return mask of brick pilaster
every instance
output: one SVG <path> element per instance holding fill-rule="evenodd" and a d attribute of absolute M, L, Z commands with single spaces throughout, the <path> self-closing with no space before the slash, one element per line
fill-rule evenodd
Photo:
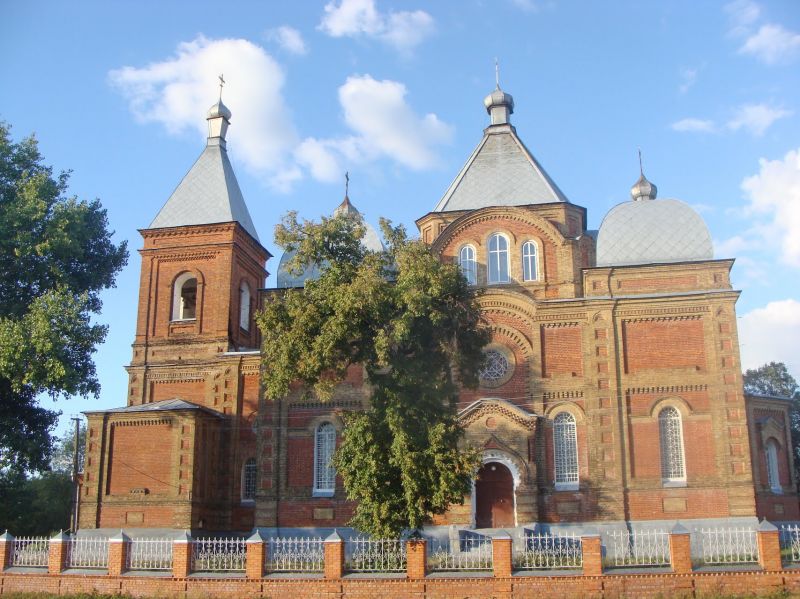
<path fill-rule="evenodd" d="M 250 579 L 258 579 L 263 577 L 265 572 L 266 554 L 266 549 L 265 540 L 258 529 L 246 541 L 246 577 Z"/>
<path fill-rule="evenodd" d="M 324 579 L 341 579 L 344 572 L 344 541 L 335 530 L 324 542 Z"/>
<path fill-rule="evenodd" d="M 178 578 L 187 578 L 191 570 L 191 560 L 192 538 L 189 532 L 185 531 L 181 536 L 173 541 L 173 577 Z"/>
<path fill-rule="evenodd" d="M 49 540 L 48 568 L 48 573 L 53 574 L 58 574 L 62 572 L 66 569 L 67 559 L 70 539 L 70 535 L 61 531 Z"/>
<path fill-rule="evenodd" d="M 425 539 L 421 538 L 409 539 L 406 543 L 407 568 L 406 570 L 408 578 L 415 579 L 425 578 L 427 571 L 427 543 Z"/>
<path fill-rule="evenodd" d="M 600 534 L 588 534 L 581 537 L 582 546 L 583 576 L 601 576 L 603 572 L 602 567 L 602 546 Z"/>
<path fill-rule="evenodd" d="M 681 574 L 690 573 L 693 571 L 691 552 L 691 539 L 689 531 L 679 523 L 671 531 L 669 537 L 670 561 L 673 572 Z"/>
<path fill-rule="evenodd" d="M 10 565 L 13 548 L 14 537 L 6 531 L 3 535 L 0 535 L 0 572 L 5 571 Z"/>
<path fill-rule="evenodd" d="M 494 577 L 504 578 L 512 576 L 512 538 L 508 533 L 504 532 L 495 535 L 492 539 L 493 571 Z"/>
<path fill-rule="evenodd" d="M 118 576 L 125 572 L 127 564 L 127 555 L 130 545 L 130 538 L 121 531 L 118 535 L 110 537 L 108 543 L 108 574 L 111 576 Z"/>
<path fill-rule="evenodd" d="M 780 551 L 780 544 L 779 531 L 776 526 L 765 520 L 760 525 L 757 532 L 757 540 L 759 556 L 759 563 L 762 569 L 768 571 L 777 571 L 783 569 Z"/>

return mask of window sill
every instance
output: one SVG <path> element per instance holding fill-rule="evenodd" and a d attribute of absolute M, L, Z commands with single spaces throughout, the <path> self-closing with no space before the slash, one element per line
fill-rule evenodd
<path fill-rule="evenodd" d="M 684 488 L 688 486 L 686 480 L 662 480 L 662 488 Z"/>
<path fill-rule="evenodd" d="M 579 483 L 555 483 L 555 491 L 579 491 Z"/>
<path fill-rule="evenodd" d="M 185 319 L 173 319 L 169 322 L 172 324 L 185 324 L 192 323 L 196 322 L 197 318 L 189 318 Z"/>
<path fill-rule="evenodd" d="M 770 492 L 774 495 L 783 495 L 784 493 L 783 489 L 778 489 L 770 488 L 769 491 Z"/>
<path fill-rule="evenodd" d="M 313 490 L 312 497 L 323 498 L 330 498 L 334 496 L 335 492 L 334 490 Z"/>
<path fill-rule="evenodd" d="M 247 507 L 252 507 L 256 504 L 254 499 L 242 499 L 241 501 L 241 505 Z"/>

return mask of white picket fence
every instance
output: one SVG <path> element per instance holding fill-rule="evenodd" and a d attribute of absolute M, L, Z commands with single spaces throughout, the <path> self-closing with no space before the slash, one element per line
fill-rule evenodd
<path fill-rule="evenodd" d="M 324 571 L 324 541 L 320 538 L 296 537 L 276 537 L 269 539 L 266 558 L 266 571 L 283 572 L 314 573 Z"/>
<path fill-rule="evenodd" d="M 404 540 L 398 539 L 373 539 L 360 537 L 347 540 L 345 544 L 345 569 L 351 572 L 406 572 L 406 544 Z"/>
<path fill-rule="evenodd" d="M 13 547 L 10 562 L 12 566 L 21 567 L 47 567 L 49 555 L 49 538 L 45 537 L 16 537 L 13 542 Z"/>
<path fill-rule="evenodd" d="M 191 570 L 197 572 L 244 572 L 246 568 L 246 541 L 242 538 L 206 538 L 200 537 L 192 540 L 192 553 Z"/>
<path fill-rule="evenodd" d="M 128 549 L 126 568 L 130 570 L 151 570 L 160 571 L 172 569 L 173 553 L 173 540 L 169 538 L 133 538 L 130 542 Z"/>
<path fill-rule="evenodd" d="M 472 571 L 491 570 L 493 566 L 492 541 L 489 537 L 475 536 L 462 537 L 457 543 L 433 540 L 429 541 L 428 550 L 428 567 L 430 571 Z"/>
<path fill-rule="evenodd" d="M 67 568 L 93 569 L 108 569 L 108 547 L 109 541 L 107 537 L 78 537 L 71 539 L 68 543 Z"/>
<path fill-rule="evenodd" d="M 573 534 L 554 534 L 541 532 L 535 533 L 531 532 L 524 536 L 524 549 L 519 552 L 515 552 L 513 558 L 514 568 L 525 570 L 578 569 L 582 567 L 582 543 L 579 535 Z"/>
<path fill-rule="evenodd" d="M 787 561 L 796 562 L 800 561 L 800 526 L 796 525 L 783 525 L 780 530 L 780 542 L 782 553 Z"/>
<path fill-rule="evenodd" d="M 744 527 L 728 527 L 724 528 L 699 528 L 702 550 L 702 559 L 706 565 L 721 565 L 754 563 L 758 562 L 757 534 L 755 529 Z"/>

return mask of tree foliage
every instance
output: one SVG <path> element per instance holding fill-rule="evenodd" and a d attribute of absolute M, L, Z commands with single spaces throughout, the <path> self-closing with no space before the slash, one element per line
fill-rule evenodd
<path fill-rule="evenodd" d="M 97 345 L 105 339 L 106 327 L 90 320 L 101 310 L 100 291 L 114 285 L 115 276 L 127 261 L 126 243 L 113 244 L 106 214 L 98 200 L 84 201 L 66 195 L 69 173 L 54 174 L 52 168 L 44 164 L 34 136 L 16 143 L 11 140 L 8 124 L 0 123 L 0 474 L 46 469 L 52 441 L 50 435 L 58 414 L 37 406 L 36 397 L 41 393 L 59 396 L 99 394 L 99 385 L 92 357 Z"/>
<path fill-rule="evenodd" d="M 370 405 L 366 411 L 345 413 L 343 438 L 333 462 L 343 479 L 348 498 L 358 501 L 352 526 L 376 536 L 393 536 L 405 529 L 416 529 L 454 503 L 462 502 L 478 463 L 475 450 L 458 447 L 464 435 L 455 418 L 459 385 L 475 388 L 483 359 L 482 348 L 489 340 L 488 330 L 482 322 L 475 294 L 456 266 L 440 262 L 423 242 L 408 240 L 404 230 L 382 219 L 381 226 L 388 247 L 385 253 L 368 252 L 360 242 L 365 230 L 361 221 L 350 217 L 323 218 L 320 223 L 301 222 L 290 212 L 276 229 L 276 243 L 296 253 L 289 266 L 297 271 L 311 264 L 321 265 L 319 280 L 307 281 L 303 290 L 289 290 L 269 300 L 258 318 L 263 337 L 264 385 L 268 399 L 285 397 L 298 381 L 309 395 L 328 400 L 351 365 L 361 364 L 369 381 Z"/>

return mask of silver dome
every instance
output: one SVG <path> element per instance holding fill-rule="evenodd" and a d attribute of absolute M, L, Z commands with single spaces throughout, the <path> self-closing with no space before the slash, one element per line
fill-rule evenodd
<path fill-rule="evenodd" d="M 697 212 L 684 202 L 674 199 L 646 201 L 628 201 L 617 205 L 607 213 L 598 232 L 597 243 L 597 266 L 607 266 L 713 260 L 713 245 L 707 226 Z"/>
<path fill-rule="evenodd" d="M 207 119 L 211 119 L 220 117 L 224 117 L 225 119 L 230 120 L 232 114 L 230 110 L 224 105 L 220 99 L 218 102 L 211 106 L 207 114 Z"/>
<path fill-rule="evenodd" d="M 490 112 L 493 106 L 508 106 L 509 114 L 513 113 L 514 103 L 513 96 L 505 92 L 498 87 L 484 98 L 484 102 L 487 112 Z"/>

